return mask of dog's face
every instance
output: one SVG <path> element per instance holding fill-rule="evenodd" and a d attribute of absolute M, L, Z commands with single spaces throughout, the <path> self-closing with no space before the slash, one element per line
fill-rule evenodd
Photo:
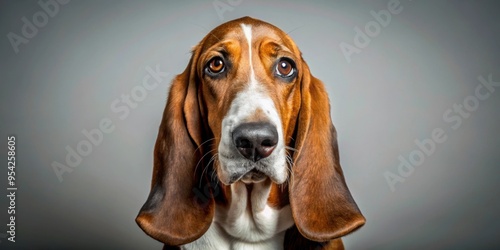
<path fill-rule="evenodd" d="M 300 81 L 303 61 L 298 49 L 285 33 L 273 26 L 267 24 L 251 25 L 228 23 L 217 28 L 201 42 L 201 52 L 197 66 L 197 73 L 200 78 L 202 91 L 201 99 L 205 110 L 210 129 L 214 136 L 212 152 L 217 158 L 214 163 L 220 181 L 227 185 L 240 180 L 246 183 L 259 182 L 269 177 L 273 181 L 280 184 L 286 181 L 288 176 L 287 157 L 287 150 L 294 150 L 289 147 L 300 106 Z"/>
<path fill-rule="evenodd" d="M 256 187 L 267 187 L 266 192 L 255 192 L 259 206 L 279 209 L 289 205 L 299 236 L 315 242 L 327 242 L 352 232 L 363 225 L 365 221 L 347 187 L 339 159 L 336 131 L 331 121 L 328 95 L 322 82 L 313 76 L 295 44 L 284 32 L 268 23 L 247 16 L 223 24 L 211 31 L 194 49 L 191 59 L 184 72 L 176 76 L 172 84 L 155 145 L 153 174 L 151 192 L 135 221 L 147 234 L 169 246 L 179 246 L 196 240 L 205 234 L 215 219 L 216 207 L 223 207 L 219 212 L 247 198 L 248 192 Z M 214 170 L 221 183 L 212 183 L 209 179 Z M 229 185 L 240 181 L 244 183 L 260 183 L 256 185 Z M 244 186 L 244 193 L 236 192 L 234 188 Z"/>

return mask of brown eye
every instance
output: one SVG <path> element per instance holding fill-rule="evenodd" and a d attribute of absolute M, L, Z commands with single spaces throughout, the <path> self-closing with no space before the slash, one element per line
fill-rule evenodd
<path fill-rule="evenodd" d="M 213 75 L 223 72 L 224 68 L 224 62 L 220 57 L 216 57 L 209 61 L 207 68 L 208 71 Z"/>
<path fill-rule="evenodd" d="M 276 68 L 276 74 L 281 77 L 285 78 L 290 77 L 295 73 L 295 69 L 293 64 L 292 63 L 289 59 L 282 59 L 277 63 Z"/>

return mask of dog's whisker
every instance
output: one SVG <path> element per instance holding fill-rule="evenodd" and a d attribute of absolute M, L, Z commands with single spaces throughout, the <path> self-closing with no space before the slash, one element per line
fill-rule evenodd
<path fill-rule="evenodd" d="M 208 170 L 210 166 L 217 158 L 218 154 L 217 153 L 212 156 L 207 164 L 204 168 L 201 174 L 202 177 L 204 176 L 204 175 Z M 213 179 L 213 175 L 216 171 L 212 169 L 210 176 L 210 179 Z M 200 185 L 201 187 L 201 181 L 203 178 L 200 178 L 199 186 Z"/>
<path fill-rule="evenodd" d="M 285 149 L 290 150 L 295 152 L 299 151 L 298 150 L 294 148 L 289 146 L 285 146 Z"/>
<path fill-rule="evenodd" d="M 216 139 L 214 138 L 210 138 L 212 139 L 209 139 L 200 144 L 194 151 L 193 154 L 197 153 L 195 152 L 198 151 L 200 148 L 201 150 L 201 147 L 207 143 L 212 141 Z"/>
<path fill-rule="evenodd" d="M 293 168 L 294 164 L 292 156 L 288 153 L 290 152 L 286 152 L 285 158 L 287 163 L 288 163 L 286 167 L 287 172 L 289 176 L 289 177 L 286 182 L 293 182 Z"/>
<path fill-rule="evenodd" d="M 285 33 L 288 35 L 289 35 L 293 32 L 304 27 L 304 25 L 300 26 L 298 26 L 287 32 Z"/>
<path fill-rule="evenodd" d="M 200 165 L 204 158 L 212 153 L 212 152 L 217 150 L 218 149 L 213 149 L 209 151 L 202 156 L 198 161 L 195 167 L 193 174 L 196 174 L 198 166 Z"/>

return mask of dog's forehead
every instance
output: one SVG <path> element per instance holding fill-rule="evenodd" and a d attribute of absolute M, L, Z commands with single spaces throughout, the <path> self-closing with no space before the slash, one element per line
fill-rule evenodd
<path fill-rule="evenodd" d="M 245 17 L 227 22 L 220 25 L 208 33 L 202 41 L 202 48 L 207 49 L 214 45 L 228 40 L 237 41 L 241 44 L 248 42 L 243 26 L 248 27 L 251 32 L 251 39 L 253 44 L 258 43 L 260 44 L 263 39 L 271 41 L 286 48 L 295 53 L 300 53 L 292 40 L 284 31 L 273 25 L 263 21 L 249 17 Z"/>

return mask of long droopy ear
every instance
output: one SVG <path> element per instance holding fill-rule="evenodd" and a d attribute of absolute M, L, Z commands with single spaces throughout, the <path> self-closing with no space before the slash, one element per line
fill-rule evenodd
<path fill-rule="evenodd" d="M 335 129 L 331 121 L 329 100 L 326 91 L 322 82 L 311 75 L 307 66 L 304 61 L 304 68 L 301 91 L 301 107 L 299 111 L 297 132 L 295 146 L 297 150 L 294 155 L 293 174 L 289 185 L 290 202 L 295 223 L 302 236 L 314 241 L 325 242 L 345 235 L 364 225 L 365 219 L 359 210 L 350 193 L 346 184 L 340 164 L 336 134 Z"/>
<path fill-rule="evenodd" d="M 198 103 L 198 99 L 195 69 L 196 57 L 199 52 L 195 51 L 189 65 L 184 72 L 176 77 L 170 89 L 168 100 L 161 123 L 154 151 L 154 166 L 151 190 L 148 198 L 137 216 L 136 221 L 141 228 L 150 236 L 170 246 L 175 246 L 185 244 L 195 240 L 205 233 L 208 229 L 212 220 L 214 212 L 214 200 L 211 193 L 204 192 L 208 197 L 199 197 L 200 192 L 196 192 L 201 182 L 200 171 L 204 166 L 197 166 L 200 162 L 202 153 L 199 149 L 202 140 L 201 133 L 200 109 Z"/>

